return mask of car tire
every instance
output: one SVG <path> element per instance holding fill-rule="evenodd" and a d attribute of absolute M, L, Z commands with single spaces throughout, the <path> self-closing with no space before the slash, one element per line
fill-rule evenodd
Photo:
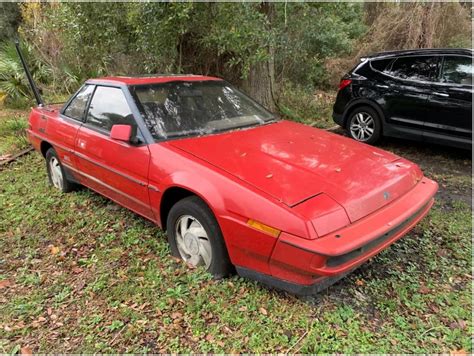
<path fill-rule="evenodd" d="M 362 106 L 352 110 L 348 118 L 346 129 L 350 137 L 360 142 L 363 142 L 369 144 L 373 144 L 380 140 L 382 133 L 382 122 L 379 114 L 372 108 L 368 106 Z"/>
<path fill-rule="evenodd" d="M 221 230 L 214 215 L 206 203 L 196 196 L 191 196 L 178 201 L 171 209 L 167 218 L 167 235 L 172 255 L 182 259 L 193 267 L 202 266 L 217 279 L 222 278 L 232 273 L 233 267 L 230 261 Z"/>
<path fill-rule="evenodd" d="M 68 180 L 65 170 L 59 159 L 59 158 L 56 152 L 53 148 L 49 148 L 46 153 L 45 157 L 46 161 L 46 167 L 48 174 L 49 183 L 54 187 L 60 190 L 65 193 L 72 191 L 76 188 L 76 184 Z"/>

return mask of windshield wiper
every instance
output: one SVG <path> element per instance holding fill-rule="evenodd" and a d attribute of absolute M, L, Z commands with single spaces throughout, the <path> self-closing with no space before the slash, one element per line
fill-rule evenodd
<path fill-rule="evenodd" d="M 190 130 L 182 132 L 175 133 L 169 134 L 166 135 L 165 139 L 175 138 L 182 137 L 192 136 L 209 134 L 215 131 L 211 130 L 204 130 L 200 129 L 202 130 Z"/>

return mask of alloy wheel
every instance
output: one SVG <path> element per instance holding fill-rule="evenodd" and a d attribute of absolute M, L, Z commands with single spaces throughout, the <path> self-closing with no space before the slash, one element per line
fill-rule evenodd
<path fill-rule="evenodd" d="M 368 140 L 373 136 L 375 129 L 375 122 L 372 116 L 365 112 L 358 112 L 353 116 L 351 121 L 350 128 L 351 136 L 356 140 L 364 142 Z"/>

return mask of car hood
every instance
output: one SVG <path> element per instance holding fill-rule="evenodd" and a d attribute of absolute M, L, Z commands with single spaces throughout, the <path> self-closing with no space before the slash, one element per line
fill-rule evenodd
<path fill-rule="evenodd" d="M 233 175 L 290 207 L 294 206 L 322 193 L 328 195 L 344 208 L 349 218 L 353 222 L 378 209 L 410 190 L 422 178 L 422 173 L 416 165 L 393 154 L 326 131 L 288 121 L 282 121 L 272 124 L 213 135 L 169 141 L 167 143 Z"/>

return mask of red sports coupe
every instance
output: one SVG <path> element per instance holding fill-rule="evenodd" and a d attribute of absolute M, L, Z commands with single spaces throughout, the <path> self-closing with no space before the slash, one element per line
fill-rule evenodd
<path fill-rule="evenodd" d="M 216 277 L 223 277 L 236 270 L 238 274 L 298 294 L 313 294 L 326 287 L 403 236 L 429 212 L 437 187 L 437 183 L 424 177 L 418 166 L 391 153 L 333 134 L 297 123 L 281 120 L 228 83 L 218 78 L 201 76 L 158 76 L 154 77 L 111 77 L 89 80 L 64 106 L 40 105 L 32 110 L 29 121 L 28 136 L 35 148 L 43 154 L 51 184 L 66 193 L 79 183 L 90 188 L 156 223 L 167 231 L 171 252 L 193 266 L 202 266 Z"/>

